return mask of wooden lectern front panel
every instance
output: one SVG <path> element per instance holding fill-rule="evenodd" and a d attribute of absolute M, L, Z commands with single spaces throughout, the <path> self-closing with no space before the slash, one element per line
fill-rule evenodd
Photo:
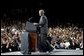
<path fill-rule="evenodd" d="M 37 48 L 37 33 L 33 32 L 30 32 L 29 35 L 30 36 L 29 39 L 29 44 L 31 51 L 31 52 L 35 52 Z"/>

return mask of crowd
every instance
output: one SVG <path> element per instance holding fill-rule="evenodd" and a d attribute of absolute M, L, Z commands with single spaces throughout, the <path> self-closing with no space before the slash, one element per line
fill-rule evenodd
<path fill-rule="evenodd" d="M 51 46 L 57 49 L 77 49 L 75 48 L 83 49 L 83 28 L 80 28 L 76 26 L 67 26 L 69 27 L 64 26 L 64 28 L 62 25 L 54 27 L 53 28 L 51 27 L 49 27 L 49 29 L 48 35 L 51 39 L 50 43 L 51 41 Z"/>
<path fill-rule="evenodd" d="M 78 48 L 83 49 L 83 28 L 79 28 L 76 26 L 72 27 L 72 26 L 67 27 L 63 26 L 65 27 L 59 26 L 55 26 L 57 27 L 49 27 L 48 38 L 49 41 L 51 46 L 54 48 L 59 49 L 74 49 Z M 6 52 L 15 51 L 19 51 L 21 46 L 21 33 L 23 30 L 18 28 L 20 27 L 17 25 L 12 25 L 10 26 L 5 26 L 1 27 L 1 52 Z M 24 26 L 23 27 L 24 29 Z"/>
<path fill-rule="evenodd" d="M 21 34 L 22 30 L 19 29 L 17 25 L 10 25 L 12 26 L 7 26 L 1 27 L 1 52 L 7 52 L 12 51 L 16 51 L 20 50 L 21 44 Z"/>

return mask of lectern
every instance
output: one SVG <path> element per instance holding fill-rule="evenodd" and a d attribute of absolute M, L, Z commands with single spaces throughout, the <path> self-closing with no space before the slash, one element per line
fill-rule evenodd
<path fill-rule="evenodd" d="M 29 52 L 35 52 L 37 49 L 37 27 L 32 23 L 28 21 L 26 23 L 26 27 L 25 28 L 28 33 L 28 41 L 29 47 L 28 45 Z"/>

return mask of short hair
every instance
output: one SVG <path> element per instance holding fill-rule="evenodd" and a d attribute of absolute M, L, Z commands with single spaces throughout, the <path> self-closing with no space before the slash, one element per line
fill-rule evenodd
<path fill-rule="evenodd" d="M 42 13 L 44 14 L 45 13 L 43 9 L 42 9 L 38 11 Z"/>

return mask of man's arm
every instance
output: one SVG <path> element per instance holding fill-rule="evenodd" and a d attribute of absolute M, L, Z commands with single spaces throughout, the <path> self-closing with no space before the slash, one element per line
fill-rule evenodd
<path fill-rule="evenodd" d="M 39 26 L 42 27 L 46 24 L 46 22 L 45 17 L 42 17 L 42 21 L 40 18 Z"/>

